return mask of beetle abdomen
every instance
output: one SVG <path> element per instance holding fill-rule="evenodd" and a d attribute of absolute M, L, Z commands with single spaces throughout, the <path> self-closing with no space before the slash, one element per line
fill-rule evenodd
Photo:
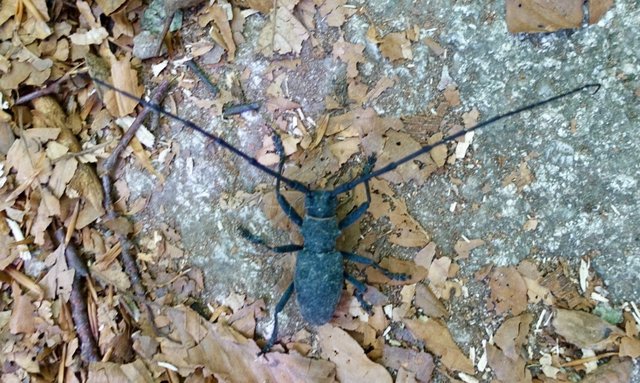
<path fill-rule="evenodd" d="M 344 271 L 342 255 L 336 251 L 320 253 L 312 253 L 307 250 L 301 250 L 297 258 L 294 282 L 297 302 L 301 313 L 305 321 L 313 325 L 320 325 L 328 322 L 332 317 L 341 295 L 344 277 Z"/>

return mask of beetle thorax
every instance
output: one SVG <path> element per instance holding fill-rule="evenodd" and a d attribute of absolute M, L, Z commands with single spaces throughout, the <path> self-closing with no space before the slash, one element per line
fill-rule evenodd
<path fill-rule="evenodd" d="M 331 251 L 335 251 L 335 247 L 336 241 L 340 234 L 336 214 L 337 199 L 329 192 L 325 191 L 313 191 L 307 194 L 305 201 L 305 207 L 306 211 L 301 229 L 302 234 L 304 238 L 304 245 L 307 250 L 320 253 Z"/>

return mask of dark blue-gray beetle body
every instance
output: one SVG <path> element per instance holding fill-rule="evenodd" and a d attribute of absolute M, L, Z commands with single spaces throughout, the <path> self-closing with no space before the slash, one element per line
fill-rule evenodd
<path fill-rule="evenodd" d="M 336 241 L 340 234 L 336 213 L 337 199 L 326 191 L 314 191 L 307 194 L 305 201 L 306 214 L 302 223 L 301 230 L 304 240 L 304 249 L 299 252 L 297 256 L 294 280 L 294 289 L 296 293 L 296 300 L 303 318 L 310 324 L 319 325 L 326 323 L 331 319 L 340 298 L 344 282 L 344 267 L 342 254 L 336 250 Z"/>

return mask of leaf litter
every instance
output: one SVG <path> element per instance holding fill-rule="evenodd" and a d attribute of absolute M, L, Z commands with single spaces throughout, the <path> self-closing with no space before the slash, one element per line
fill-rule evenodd
<path fill-rule="evenodd" d="M 116 235 L 143 235 L 139 223 L 132 224 L 124 217 L 144 208 L 145 198 L 130 202 L 127 182 L 115 181 L 118 199 L 112 202 L 122 217 L 106 220 L 103 204 L 105 198 L 96 164 L 104 162 L 122 136 L 122 119 L 140 112 L 135 102 L 112 92 L 99 93 L 80 75 L 73 84 L 62 81 L 86 71 L 140 97 L 146 87 L 139 82 L 146 66 L 129 49 L 141 23 L 144 6 L 120 1 L 77 2 L 78 19 L 66 12 L 54 25 L 50 21 L 55 10 L 42 1 L 5 1 L 0 8 L 2 50 L 0 88 L 12 107 L 1 110 L 2 138 L 0 176 L 0 244 L 0 278 L 3 298 L 0 304 L 0 333 L 3 339 L 2 374 L 8 380 L 121 381 L 168 381 L 291 382 L 375 381 L 429 382 L 437 372 L 466 381 L 488 376 L 500 382 L 569 381 L 580 373 L 588 381 L 628 382 L 633 360 L 640 357 L 640 314 L 634 301 L 616 309 L 609 306 L 603 284 L 585 262 L 579 271 L 562 262 L 551 267 L 532 259 L 515 266 L 487 266 L 476 274 L 476 282 L 486 286 L 486 306 L 473 315 L 488 315 L 487 338 L 466 351 L 448 324 L 470 281 L 459 278 L 460 262 L 471 257 L 486 240 L 464 238 L 455 245 L 455 254 L 442 254 L 395 190 L 404 183 L 421 184 L 452 161 L 465 159 L 472 136 L 436 150 L 371 182 L 372 200 L 364 230 L 355 224 L 339 244 L 368 255 L 380 233 L 366 228 L 387 227 L 384 239 L 392 246 L 417 252 L 414 260 L 386 256 L 381 263 L 393 271 L 411 274 L 409 281 L 392 281 L 371 267 L 363 271 L 370 286 L 364 298 L 373 304 L 372 312 L 365 312 L 347 287 L 332 322 L 315 330 L 282 335 L 288 352 L 272 352 L 265 358 L 256 355 L 264 341 L 256 332 L 256 322 L 266 318 L 266 303 L 237 293 L 219 301 L 202 299 L 205 279 L 202 271 L 182 261 L 181 235 L 165 223 L 137 241 L 140 276 L 148 292 L 142 297 L 130 292 L 135 284 L 122 255 L 125 250 Z M 369 60 L 363 44 L 348 41 L 343 32 L 334 38 L 320 36 L 318 22 L 339 30 L 359 10 L 343 0 L 246 1 L 199 5 L 199 17 L 187 22 L 210 27 L 206 35 L 214 41 L 194 47 L 195 54 L 224 67 L 233 67 L 236 52 L 244 43 L 245 19 L 260 13 L 265 19 L 256 48 L 272 65 L 264 103 L 287 147 L 289 159 L 285 175 L 325 188 L 356 176 L 364 155 L 376 154 L 381 165 L 479 120 L 478 109 L 466 107 L 444 65 L 438 99 L 431 106 L 436 114 L 396 117 L 380 116 L 369 105 L 397 85 L 397 78 L 364 79 L 359 70 Z M 327 96 L 327 114 L 311 119 L 287 93 L 288 71 L 300 65 L 300 61 L 280 59 L 305 56 L 305 44 L 345 65 L 348 94 Z M 367 37 L 394 66 L 412 61 L 414 49 L 423 44 L 442 61 L 447 52 L 435 36 L 419 39 L 419 25 L 381 35 L 372 24 Z M 291 233 L 294 241 L 301 239 L 279 208 L 270 185 L 259 185 L 254 192 L 223 196 L 219 202 L 229 210 L 245 205 L 260 206 L 273 225 Z M 161 179 L 156 163 L 170 164 L 181 152 L 172 142 L 163 147 L 147 132 L 146 147 L 134 138 L 124 155 Z M 526 159 L 502 181 L 520 189 L 535 181 Z M 232 86 L 223 86 L 219 98 L 199 102 L 219 113 L 239 96 Z M 275 163 L 270 135 L 266 133 L 258 159 L 269 164 Z M 341 216 L 366 200 L 359 189 L 342 202 Z M 96 340 L 95 360 L 81 348 L 90 337 Z M 620 322 L 610 323 L 598 314 L 609 311 L 622 313 Z M 302 210 L 300 193 L 284 192 L 297 210 Z M 52 231 L 63 226 L 67 231 L 62 243 L 56 244 Z M 220 70 L 212 76 L 217 83 L 228 85 L 229 75 Z M 31 104 L 14 105 L 14 94 L 31 96 Z M 69 249 L 77 245 L 84 260 L 68 259 Z M 607 9 L 605 5 L 592 11 L 596 17 Z M 86 319 L 77 319 L 78 309 L 85 310 Z M 168 76 L 168 70 L 157 70 L 156 77 Z M 234 124 L 246 124 L 245 118 L 234 118 Z M 167 1 L 165 9 L 181 9 Z M 184 89 L 192 89 L 181 73 Z M 560 20 L 545 29 L 563 25 Z M 78 279 L 84 287 L 76 291 Z"/>

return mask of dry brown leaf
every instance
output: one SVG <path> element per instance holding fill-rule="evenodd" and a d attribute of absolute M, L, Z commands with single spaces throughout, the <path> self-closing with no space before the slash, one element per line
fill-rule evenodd
<path fill-rule="evenodd" d="M 418 284 L 416 288 L 415 301 L 415 305 L 420 308 L 421 308 L 424 314 L 432 318 L 443 318 L 448 316 L 449 314 L 446 308 L 442 303 L 431 290 L 429 287 L 422 284 Z"/>
<path fill-rule="evenodd" d="M 376 220 L 382 217 L 388 217 L 390 222 L 397 229 L 391 234 L 390 241 L 399 245 L 407 247 L 424 247 L 430 240 L 429 236 L 419 223 L 415 219 L 409 215 L 406 204 L 401 200 L 397 198 L 387 182 L 376 178 L 371 180 L 370 184 L 372 192 L 372 200 L 369 211 Z"/>
<path fill-rule="evenodd" d="M 218 30 L 218 32 L 222 39 L 223 44 L 220 44 L 227 50 L 229 62 L 235 58 L 236 47 L 230 25 L 227 16 L 226 10 L 220 5 L 215 4 L 208 9 Z"/>
<path fill-rule="evenodd" d="M 438 167 L 431 157 L 421 156 L 417 160 L 411 161 L 400 166 L 394 170 L 384 174 L 381 177 L 395 184 L 407 183 L 412 180 L 421 185 Z M 381 153 L 377 162 L 376 169 L 381 167 L 392 161 L 394 161 L 420 149 L 422 146 L 408 134 L 391 130 L 386 131 L 387 138 Z M 422 162 L 421 166 L 417 161 Z"/>
<path fill-rule="evenodd" d="M 501 351 L 496 347 L 492 345 L 487 345 L 487 352 L 488 362 L 498 380 L 504 383 L 528 383 L 532 382 L 531 374 L 526 367 L 526 363 L 523 358 L 519 358 L 515 361 L 510 359 Z"/>
<path fill-rule="evenodd" d="M 639 339 L 626 336 L 621 339 L 620 343 L 619 352 L 619 356 L 623 357 L 628 356 L 632 358 L 636 359 L 640 357 L 640 341 Z"/>
<path fill-rule="evenodd" d="M 497 314 L 503 314 L 510 311 L 512 315 L 518 315 L 526 310 L 527 306 L 527 288 L 523 278 L 514 267 L 498 267 L 493 270 L 490 277 L 489 285 L 491 292 L 488 303 L 489 309 L 495 309 Z"/>
<path fill-rule="evenodd" d="M 452 84 L 449 84 L 444 91 L 444 96 L 448 103 L 452 106 L 456 106 L 460 105 L 460 95 L 456 85 Z"/>
<path fill-rule="evenodd" d="M 469 374 L 474 374 L 474 368 L 472 362 L 463 353 L 455 343 L 447 327 L 435 320 L 429 318 L 427 321 L 406 319 L 405 318 L 404 322 L 411 332 L 417 337 L 424 340 L 426 348 L 431 352 L 440 357 L 443 364 L 449 369 L 455 371 L 460 371 Z"/>
<path fill-rule="evenodd" d="M 561 264 L 543 278 L 540 284 L 549 289 L 555 298 L 559 301 L 556 305 L 560 307 L 564 307 L 572 309 L 588 309 L 594 306 L 593 301 L 582 296 L 577 287 L 565 273 L 565 267 Z"/>
<path fill-rule="evenodd" d="M 347 0 L 324 0 L 318 10 L 320 17 L 324 19 L 328 26 L 333 27 L 339 27 L 343 25 L 347 18 L 348 18 L 356 12 L 356 8 L 347 7 Z"/>
<path fill-rule="evenodd" d="M 138 359 L 128 364 L 121 364 L 109 362 L 103 362 L 91 363 L 89 366 L 88 376 L 87 380 L 96 383 L 107 383 L 146 382 L 150 383 L 155 381 L 151 373 L 145 364 L 141 359 Z"/>
<path fill-rule="evenodd" d="M 9 329 L 12 334 L 26 334 L 30 335 L 34 333 L 35 329 L 35 312 L 36 310 L 31 298 L 25 294 L 22 294 L 20 289 L 17 284 L 14 284 L 13 295 L 14 302 L 9 323 Z"/>
<path fill-rule="evenodd" d="M 83 46 L 94 45 L 99 45 L 107 39 L 109 35 L 107 31 L 104 27 L 97 27 L 84 32 L 77 32 L 69 36 L 71 42 L 75 45 Z"/>
<path fill-rule="evenodd" d="M 509 32 L 514 33 L 525 32 L 529 33 L 534 32 L 553 32 L 561 29 L 576 28 L 580 28 L 583 16 L 582 9 L 583 0 L 574 0 L 556 1 L 552 2 L 544 0 L 506 0 L 506 19 Z"/>
<path fill-rule="evenodd" d="M 628 383 L 632 381 L 631 378 L 634 366 L 632 361 L 627 359 L 622 360 L 617 358 L 611 358 L 613 359 L 604 365 L 600 366 L 593 372 L 580 381 L 580 383 L 601 383 L 605 382 L 610 383 Z"/>
<path fill-rule="evenodd" d="M 357 64 L 365 62 L 365 58 L 363 54 L 365 46 L 361 44 L 355 44 L 347 42 L 343 39 L 341 39 L 335 43 L 334 42 L 332 53 L 333 57 L 342 61 L 347 64 L 347 78 L 355 78 L 358 74 Z"/>
<path fill-rule="evenodd" d="M 524 189 L 524 187 L 529 185 L 535 181 L 535 177 L 529 168 L 526 160 L 522 160 L 518 168 L 514 170 L 506 176 L 502 181 L 501 186 L 504 187 L 512 183 L 516 186 L 519 193 Z"/>
<path fill-rule="evenodd" d="M 424 40 L 424 42 L 431 50 L 436 56 L 442 56 L 445 52 L 445 51 L 439 43 L 432 38 L 427 36 Z"/>
<path fill-rule="evenodd" d="M 120 6 L 126 2 L 126 0 L 96 0 L 97 3 L 100 7 L 104 13 L 107 16 L 116 11 Z"/>
<path fill-rule="evenodd" d="M 564 338 L 567 342 L 582 348 L 597 351 L 606 349 L 614 344 L 615 340 L 625 334 L 622 330 L 610 324 L 599 317 L 583 311 L 556 309 L 555 315 L 552 323 L 556 333 Z"/>
<path fill-rule="evenodd" d="M 230 326 L 219 323 L 211 323 L 189 308 L 179 306 L 165 311 L 167 320 L 171 327 L 171 338 L 160 338 L 161 351 L 153 357 L 156 362 L 163 362 L 175 367 L 177 373 L 184 378 L 203 366 L 207 375 L 211 374 L 224 381 L 249 383 L 270 381 L 287 383 L 302 382 L 335 382 L 335 366 L 330 362 L 303 357 L 293 352 L 289 354 L 270 353 L 267 358 L 260 358 L 256 356 L 260 349 L 253 340 L 245 338 Z"/>
<path fill-rule="evenodd" d="M 496 344 L 509 359 L 516 361 L 521 355 L 521 348 L 525 342 L 527 336 L 529 332 L 529 328 L 533 318 L 532 314 L 527 313 L 511 318 L 504 321 L 502 325 L 499 327 L 494 336 L 494 340 Z"/>
<path fill-rule="evenodd" d="M 338 141 L 329 145 L 329 149 L 337 160 L 340 167 L 353 155 L 360 151 L 359 146 L 360 140 L 357 138 L 350 138 L 340 141 Z"/>
<path fill-rule="evenodd" d="M 363 54 L 364 50 L 364 45 L 360 44 L 353 44 L 348 42 L 343 39 L 339 39 L 333 46 L 332 56 L 341 60 L 347 65 L 347 78 L 355 78 L 358 74 L 358 64 L 364 62 L 365 58 Z"/>
<path fill-rule="evenodd" d="M 430 286 L 435 295 L 440 298 L 444 295 L 446 289 L 446 281 L 449 275 L 449 271 L 451 264 L 451 259 L 445 256 L 434 260 L 429 268 L 428 278 L 430 282 Z"/>
<path fill-rule="evenodd" d="M 485 244 L 485 241 L 481 239 L 477 239 L 469 240 L 461 239 L 454 245 L 454 249 L 457 254 L 459 258 L 464 259 L 468 258 L 472 250 Z"/>
<path fill-rule="evenodd" d="M 318 340 L 322 356 L 332 362 L 336 364 L 336 376 L 339 381 L 344 382 L 361 382 L 365 381 L 378 382 L 392 382 L 392 378 L 383 366 L 373 362 L 366 356 L 360 345 L 343 330 L 328 324 L 318 327 Z"/>
<path fill-rule="evenodd" d="M 235 0 L 233 3 L 239 7 L 244 8 L 249 8 L 254 9 L 266 15 L 270 12 L 274 4 L 273 0 Z"/>
<path fill-rule="evenodd" d="M 141 97 L 144 92 L 143 86 L 138 84 L 138 75 L 136 70 L 131 67 L 131 60 L 128 56 L 119 60 L 114 57 L 110 61 L 111 69 L 111 73 L 112 85 L 116 88 L 132 94 L 137 97 Z M 122 117 L 127 115 L 133 112 L 138 103 L 136 101 L 110 90 L 105 93 L 104 102 L 108 110 L 113 116 Z"/>
<path fill-rule="evenodd" d="M 292 53 L 298 55 L 302 48 L 302 43 L 307 40 L 310 36 L 303 24 L 292 14 L 290 10 L 284 7 L 278 7 L 276 11 L 275 22 L 275 28 L 273 24 L 273 20 L 264 27 L 260 35 L 258 43 L 260 52 L 264 55 L 270 57 L 273 53 L 284 54 Z"/>
<path fill-rule="evenodd" d="M 407 37 L 405 32 L 398 32 L 394 33 L 390 33 L 383 37 L 380 44 L 380 50 L 383 56 L 392 61 L 408 60 L 412 60 L 413 56 L 411 48 L 411 41 Z"/>
<path fill-rule="evenodd" d="M 604 15 L 613 6 L 614 0 L 589 0 L 588 3 L 589 20 L 589 24 L 594 24 L 598 22 Z"/>
<path fill-rule="evenodd" d="M 435 366 L 432 356 L 427 353 L 410 349 L 385 345 L 383 351 L 383 355 L 380 362 L 387 367 L 398 370 L 403 369 L 412 373 L 416 382 L 430 382 Z M 398 378 L 395 383 L 398 383 Z"/>

